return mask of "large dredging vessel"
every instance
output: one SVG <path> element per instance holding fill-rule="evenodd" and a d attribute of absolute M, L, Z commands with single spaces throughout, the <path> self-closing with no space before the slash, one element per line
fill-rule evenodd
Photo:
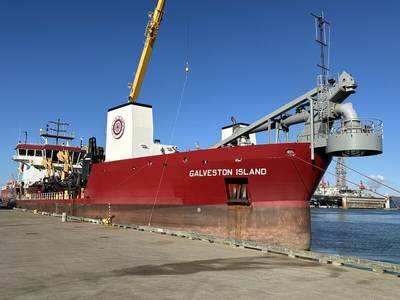
<path fill-rule="evenodd" d="M 310 244 L 310 214 L 308 202 L 330 162 L 332 156 L 364 156 L 382 153 L 382 123 L 373 121 L 364 121 L 359 118 L 351 103 L 341 103 L 356 91 L 357 85 L 351 74 L 344 72 L 336 79 L 329 78 L 324 56 L 326 49 L 325 28 L 328 24 L 322 16 L 316 16 L 317 40 L 321 47 L 321 71 L 317 86 L 273 111 L 251 124 L 235 123 L 221 129 L 222 140 L 208 149 L 180 152 L 173 145 L 163 145 L 153 138 L 153 124 L 152 105 L 137 103 L 139 91 L 163 15 L 165 0 L 159 0 L 146 28 L 146 40 L 132 87 L 128 102 L 108 110 L 105 157 L 101 152 L 94 139 L 90 139 L 88 147 L 76 149 L 60 146 L 60 154 L 46 154 L 51 145 L 38 147 L 28 144 L 17 144 L 14 159 L 27 169 L 35 168 L 41 190 L 34 192 L 26 182 L 18 194 L 17 206 L 21 207 L 95 218 L 109 218 L 116 223 L 130 223 L 197 232 L 245 240 L 252 240 L 304 249 L 308 249 Z M 304 123 L 296 142 L 289 142 L 289 131 L 292 125 Z M 40 151 L 34 154 L 45 162 L 34 165 L 27 155 L 30 150 Z M 256 133 L 266 131 L 267 144 L 256 144 Z"/>

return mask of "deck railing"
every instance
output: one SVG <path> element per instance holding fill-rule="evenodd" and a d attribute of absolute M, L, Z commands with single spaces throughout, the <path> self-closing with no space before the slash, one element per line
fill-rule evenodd
<path fill-rule="evenodd" d="M 66 192 L 52 192 L 46 193 L 30 194 L 26 195 L 23 200 L 67 200 L 74 199 L 74 193 L 65 191 Z"/>
<path fill-rule="evenodd" d="M 383 121 L 376 119 L 362 119 L 358 120 L 352 120 L 345 122 L 342 120 L 336 120 L 331 128 L 330 135 L 336 134 L 349 133 L 368 133 L 376 135 L 383 135 Z"/>

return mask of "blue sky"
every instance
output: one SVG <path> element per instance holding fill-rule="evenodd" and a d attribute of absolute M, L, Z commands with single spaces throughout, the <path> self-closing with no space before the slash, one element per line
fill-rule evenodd
<path fill-rule="evenodd" d="M 220 139 L 220 127 L 229 124 L 232 114 L 238 121 L 252 122 L 315 86 L 319 54 L 314 39 L 314 24 L 310 12 L 319 13 L 323 11 L 332 25 L 331 48 L 331 73 L 336 74 L 344 70 L 353 74 L 359 85 L 357 93 L 350 98 L 361 117 L 382 119 L 385 125 L 384 154 L 380 156 L 348 159 L 348 165 L 369 175 L 382 175 L 389 184 L 400 187 L 398 122 L 400 105 L 398 97 L 400 54 L 400 4 L 395 1 L 315 1 L 213 0 L 193 1 L 171 0 L 167 2 L 165 15 L 138 102 L 152 104 L 154 108 L 155 136 L 167 143 L 170 137 L 184 77 L 184 63 L 189 54 L 190 69 L 188 85 L 172 142 L 182 150 L 193 148 L 197 141 L 201 147 L 208 147 Z M 126 83 L 131 82 L 143 44 L 143 34 L 148 12 L 154 9 L 157 0 L 113 1 L 12 1 L 2 0 L 0 6 L 0 92 L 2 112 L 1 117 L 0 180 L 2 184 L 16 172 L 16 166 L 10 158 L 22 131 L 28 130 L 30 142 L 40 142 L 38 133 L 48 120 L 60 118 L 71 123 L 71 128 L 78 137 L 96 136 L 99 144 L 104 145 L 106 113 L 107 109 L 125 102 L 129 91 Z M 190 28 L 188 43 L 187 24 Z"/>

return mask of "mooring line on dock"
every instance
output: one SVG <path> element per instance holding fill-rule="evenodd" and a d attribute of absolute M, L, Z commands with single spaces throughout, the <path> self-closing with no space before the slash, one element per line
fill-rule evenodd
<path fill-rule="evenodd" d="M 295 158 L 309 165 L 318 169 L 331 175 L 336 176 L 337 176 L 339 175 L 333 173 L 326 169 L 326 170 L 320 167 L 315 164 L 309 162 L 295 155 L 289 157 L 291 158 Z M 354 181 L 349 180 L 344 176 L 338 176 L 345 180 L 347 182 L 355 186 L 358 186 L 358 183 L 352 182 Z M 382 197 L 383 198 L 387 197 L 386 196 L 378 192 L 374 191 L 369 191 L 371 192 Z"/>
<path fill-rule="evenodd" d="M 334 161 L 339 164 L 364 177 L 374 182 L 382 185 L 391 190 L 396 192 L 400 194 L 400 190 L 399 190 L 388 185 L 371 177 L 367 175 L 362 173 L 363 172 L 358 171 L 353 168 L 350 167 L 335 159 L 331 159 Z"/>

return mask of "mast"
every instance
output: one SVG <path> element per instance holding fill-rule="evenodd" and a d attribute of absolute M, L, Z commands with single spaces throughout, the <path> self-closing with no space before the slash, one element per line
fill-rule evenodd
<path fill-rule="evenodd" d="M 328 58 L 328 63 L 326 63 L 326 50 L 330 51 L 329 50 L 329 43 L 328 45 L 326 30 L 328 26 L 330 31 L 330 23 L 325 20 L 323 13 L 319 16 L 312 13 L 311 14 L 315 19 L 315 31 L 316 35 L 315 40 L 320 46 L 320 63 L 316 65 L 321 69 L 319 85 L 326 86 L 327 84 L 329 73 L 329 57 Z M 328 56 L 330 55 L 328 51 Z"/>
<path fill-rule="evenodd" d="M 149 20 L 145 31 L 145 35 L 146 39 L 135 75 L 133 83 L 131 89 L 129 97 L 129 102 L 136 103 L 139 95 L 140 89 L 143 82 L 144 78 L 151 55 L 152 51 L 158 32 L 162 19 L 164 12 L 165 0 L 158 0 L 157 6 L 154 11 L 149 13 Z"/>
<path fill-rule="evenodd" d="M 24 144 L 27 144 L 28 140 L 28 132 L 27 131 L 23 131 L 24 135 Z"/>
<path fill-rule="evenodd" d="M 70 141 L 74 139 L 74 135 L 68 134 L 68 132 L 67 128 L 69 125 L 69 123 L 62 122 L 60 118 L 58 118 L 57 121 L 48 121 L 48 124 L 46 125 L 46 129 L 44 132 L 41 128 L 40 134 L 46 141 L 46 145 L 47 143 L 47 138 L 52 138 L 56 140 L 56 145 L 58 145 L 60 139 L 61 140 L 66 140 L 68 146 L 68 141 Z"/>

